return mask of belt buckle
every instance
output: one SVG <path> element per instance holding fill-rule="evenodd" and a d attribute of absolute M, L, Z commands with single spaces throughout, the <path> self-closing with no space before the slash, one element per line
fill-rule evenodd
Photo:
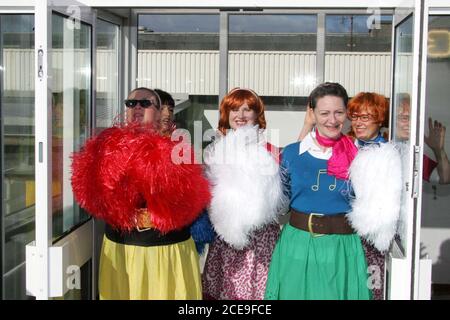
<path fill-rule="evenodd" d="M 324 235 L 325 234 L 317 234 L 313 232 L 312 223 L 312 219 L 314 216 L 321 217 L 325 215 L 323 214 L 315 213 L 311 213 L 309 214 L 308 223 L 308 231 L 310 232 L 311 236 L 315 238 L 316 237 L 320 237 Z"/>
<path fill-rule="evenodd" d="M 153 227 L 153 226 L 148 215 L 148 212 L 146 208 L 140 208 L 142 209 L 137 209 L 137 213 L 135 217 L 135 229 L 139 232 L 144 232 L 154 228 Z"/>
<path fill-rule="evenodd" d="M 147 227 L 141 228 L 138 226 L 136 226 L 136 230 L 139 232 L 144 232 L 149 230 L 153 228 L 150 227 Z"/>

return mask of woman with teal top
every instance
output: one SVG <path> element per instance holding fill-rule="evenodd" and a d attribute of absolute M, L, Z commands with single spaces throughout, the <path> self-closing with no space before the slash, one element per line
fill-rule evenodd
<path fill-rule="evenodd" d="M 342 134 L 343 125 L 347 116 L 346 106 L 348 101 L 346 90 L 338 83 L 324 83 L 315 88 L 309 96 L 308 101 L 316 127 L 300 141 L 289 145 L 283 150 L 281 167 L 284 171 L 284 183 L 290 198 L 291 215 L 289 223 L 285 225 L 275 248 L 270 266 L 265 295 L 265 299 L 371 299 L 371 293 L 367 285 L 367 266 L 361 241 L 346 220 L 346 213 L 351 211 L 348 176 L 348 169 L 357 152 L 354 142 L 348 137 Z"/>

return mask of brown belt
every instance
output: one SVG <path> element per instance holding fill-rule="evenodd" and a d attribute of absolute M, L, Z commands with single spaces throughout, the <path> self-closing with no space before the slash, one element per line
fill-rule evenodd
<path fill-rule="evenodd" d="M 345 214 L 329 215 L 325 215 L 314 213 L 309 214 L 301 212 L 291 209 L 290 221 L 289 222 L 292 226 L 305 231 L 310 232 L 312 236 L 318 236 L 326 234 L 351 234 L 355 233 L 355 232 L 350 225 L 347 220 Z"/>

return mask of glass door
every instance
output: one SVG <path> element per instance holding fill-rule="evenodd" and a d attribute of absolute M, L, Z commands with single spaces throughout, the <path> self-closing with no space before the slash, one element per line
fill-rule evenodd
<path fill-rule="evenodd" d="M 427 261 L 420 259 L 420 226 L 421 216 L 419 198 L 422 186 L 422 150 L 423 140 L 420 133 L 424 105 L 420 103 L 421 95 L 420 90 L 422 75 L 420 56 L 423 48 L 423 33 L 421 29 L 423 21 L 423 1 L 419 0 L 405 1 L 401 7 L 396 8 L 393 25 L 393 65 L 390 128 L 390 138 L 398 147 L 401 154 L 402 162 L 403 189 L 402 194 L 400 216 L 397 235 L 386 260 L 386 299 L 419 299 L 419 280 L 427 277 L 425 273 Z"/>
<path fill-rule="evenodd" d="M 36 197 L 36 240 L 27 246 L 27 292 L 38 299 L 60 298 L 69 299 L 82 299 L 91 298 L 91 264 L 93 245 L 93 220 L 75 203 L 71 187 L 70 178 L 71 154 L 79 149 L 91 132 L 91 114 L 93 98 L 93 66 L 94 57 L 93 42 L 95 21 L 93 12 L 87 7 L 74 2 L 60 1 L 38 1 L 35 7 L 35 86 L 36 90 L 35 105 L 35 156 L 36 179 L 35 187 Z"/>
<path fill-rule="evenodd" d="M 25 245 L 34 239 L 34 217 L 35 213 L 34 198 L 34 185 L 35 181 L 34 166 L 34 35 L 34 17 L 32 11 L 20 11 L 4 10 L 0 8 L 0 78 L 1 146 L 0 152 L 1 162 L 2 182 L 0 188 L 2 194 L 1 203 L 1 241 L 0 245 L 2 270 L 0 299 L 27 299 L 25 292 Z"/>
<path fill-rule="evenodd" d="M 421 131 L 420 135 L 423 139 L 423 167 L 424 175 L 419 201 L 421 205 L 421 231 L 420 235 L 421 253 L 430 262 L 428 266 L 431 273 L 428 284 L 419 280 L 419 294 L 431 293 L 431 299 L 450 299 L 450 217 L 448 208 L 450 204 L 450 164 L 448 156 L 450 148 L 449 130 L 444 129 L 450 125 L 449 103 L 450 99 L 449 85 L 450 81 L 450 3 L 446 1 L 426 0 L 424 7 L 424 13 L 423 34 L 425 35 L 422 57 L 422 70 L 424 80 L 421 85 L 421 103 L 424 107 L 421 114 Z"/>

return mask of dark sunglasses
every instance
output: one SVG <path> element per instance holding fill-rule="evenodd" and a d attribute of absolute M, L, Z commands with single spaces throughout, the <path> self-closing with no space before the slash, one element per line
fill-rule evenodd
<path fill-rule="evenodd" d="M 124 102 L 127 108 L 132 108 L 136 107 L 139 103 L 142 108 L 147 108 L 153 105 L 154 106 L 158 109 L 158 105 L 153 101 L 146 99 L 139 100 L 131 99 L 126 99 Z"/>

